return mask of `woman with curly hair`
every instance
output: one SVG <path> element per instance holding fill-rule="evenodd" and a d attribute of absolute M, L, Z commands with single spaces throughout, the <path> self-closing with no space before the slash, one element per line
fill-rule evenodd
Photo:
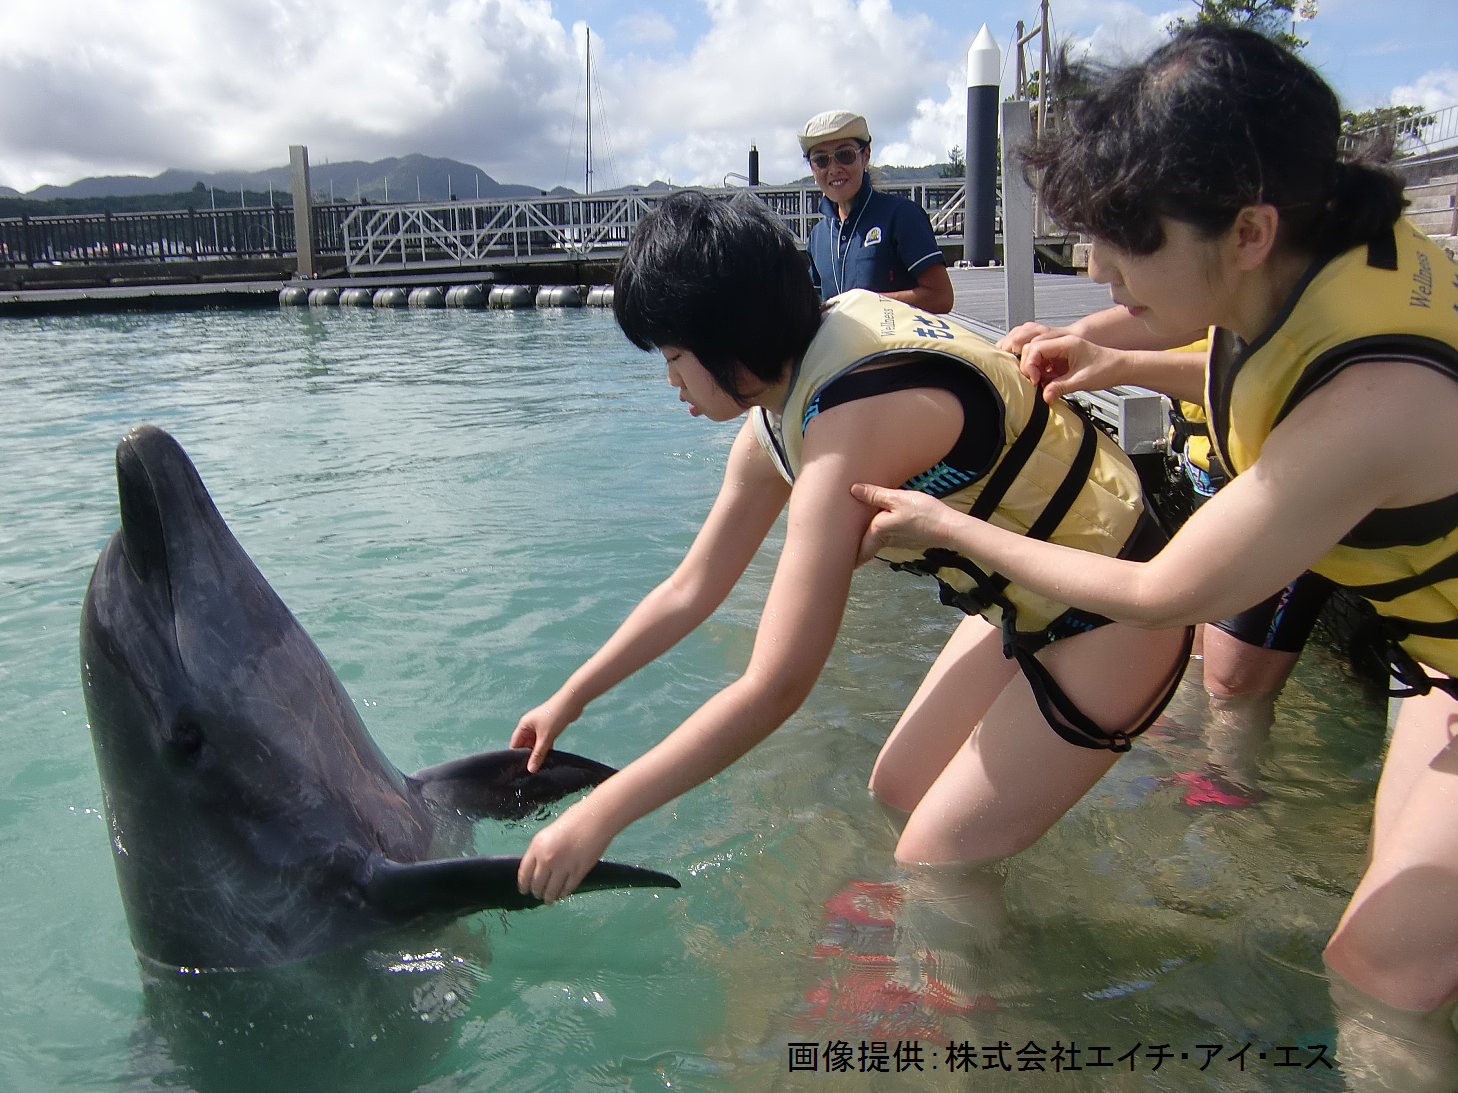
<path fill-rule="evenodd" d="M 1337 98 L 1317 74 L 1293 55 L 1252 32 L 1201 27 L 1182 33 L 1143 63 L 1111 72 L 1073 112 L 1070 126 L 1033 148 L 1028 157 L 1048 212 L 1064 227 L 1093 237 L 1090 274 L 1155 335 L 1214 328 L 1209 363 L 1149 365 L 1157 356 L 1113 352 L 1072 337 L 1028 343 L 1020 363 L 1048 396 L 1136 383 L 1206 407 L 1215 450 L 1233 478 L 1148 562 L 1090 556 L 1014 537 L 919 494 L 858 484 L 853 495 L 881 509 L 868 532 L 863 557 L 892 543 L 955 550 L 1027 587 L 1133 626 L 1165 627 L 1227 618 L 1263 600 L 1309 569 L 1367 598 L 1378 613 L 1360 648 L 1391 671 L 1403 701 L 1378 789 L 1367 869 L 1325 950 L 1335 995 L 1357 1019 L 1347 1035 L 1429 1044 L 1408 1059 L 1397 1089 L 1454 1089 L 1451 1015 L 1458 992 L 1458 687 L 1458 292 L 1458 271 L 1438 247 L 1402 219 L 1402 184 L 1390 173 L 1340 159 Z"/>

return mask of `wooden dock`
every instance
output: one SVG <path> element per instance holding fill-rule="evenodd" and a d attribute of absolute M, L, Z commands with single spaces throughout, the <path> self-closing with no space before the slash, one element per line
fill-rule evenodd
<path fill-rule="evenodd" d="M 1063 326 L 1085 315 L 1112 306 L 1108 287 L 1092 281 L 1085 275 L 1076 275 L 1034 274 L 1035 315 L 1038 321 L 1054 326 Z M 1007 331 L 1004 273 L 1003 269 L 953 268 L 948 271 L 956 294 L 952 315 L 974 327 L 991 327 L 1001 332 Z"/>

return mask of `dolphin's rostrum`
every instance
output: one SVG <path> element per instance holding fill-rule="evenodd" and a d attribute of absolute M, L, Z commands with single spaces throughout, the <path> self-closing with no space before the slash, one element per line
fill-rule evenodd
<path fill-rule="evenodd" d="M 128 433 L 116 450 L 121 527 L 102 550 L 84 600 L 81 627 L 82 677 L 118 877 L 134 946 L 151 961 L 177 968 L 264 968 L 340 949 L 408 922 L 538 904 L 516 889 L 517 857 L 468 857 L 472 819 L 518 817 L 613 774 L 612 768 L 561 751 L 535 776 L 525 773 L 525 749 L 469 756 L 404 776 L 381 754 L 322 654 L 237 543 L 180 444 L 159 428 L 143 425 Z M 580 889 L 679 885 L 665 873 L 601 862 Z"/>

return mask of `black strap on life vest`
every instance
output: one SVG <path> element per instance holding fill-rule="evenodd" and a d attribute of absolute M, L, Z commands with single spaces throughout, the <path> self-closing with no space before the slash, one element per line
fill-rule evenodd
<path fill-rule="evenodd" d="M 1179 410 L 1179 400 L 1170 400 L 1170 452 L 1181 460 L 1188 460 L 1187 446 L 1190 437 L 1210 437 L 1209 423 L 1191 421 Z M 1212 489 L 1217 490 L 1228 484 L 1230 478 L 1212 443 L 1206 457 L 1207 467 L 1203 469 Z"/>
<path fill-rule="evenodd" d="M 1399 258 L 1394 224 L 1384 231 L 1380 231 L 1375 238 L 1369 241 L 1367 255 L 1367 266 L 1394 272 L 1399 268 Z"/>
<path fill-rule="evenodd" d="M 1408 636 L 1420 636 L 1451 640 L 1458 639 L 1458 619 L 1437 623 L 1377 615 L 1364 622 L 1353 636 L 1351 643 L 1351 659 L 1356 667 L 1366 665 L 1376 668 L 1399 684 L 1386 692 L 1392 697 L 1403 698 L 1426 695 L 1436 688 L 1458 700 L 1458 681 L 1448 676 L 1431 676 L 1399 643 Z"/>
<path fill-rule="evenodd" d="M 1078 708 L 1034 653 L 1045 644 L 1041 632 L 1025 635 L 1016 631 L 1017 606 L 1003 594 L 1011 579 L 999 573 L 985 571 L 964 556 L 944 548 L 932 548 L 914 561 L 892 564 L 893 569 L 934 576 L 942 569 L 956 569 L 972 577 L 977 586 L 963 593 L 938 577 L 941 603 L 974 614 L 994 605 L 1002 609 L 1003 655 L 1016 660 L 1046 721 L 1062 739 L 1079 747 L 1122 753 L 1130 749 L 1132 739 L 1147 729 L 1164 709 L 1181 680 L 1195 631 L 1189 627 L 1184 652 L 1169 684 L 1150 712 L 1136 728 L 1108 733 Z M 1027 425 L 994 469 L 968 515 L 986 520 L 996 509 L 1035 450 L 1048 421 L 1049 412 L 1040 390 Z M 1070 510 L 1087 481 L 1097 453 L 1096 429 L 1072 402 L 1083 426 L 1079 449 L 1062 481 L 1027 531 L 1026 538 L 1047 541 Z"/>
<path fill-rule="evenodd" d="M 975 614 L 995 605 L 1006 611 L 1012 605 L 1002 594 L 1011 580 L 1000 573 L 985 571 L 959 553 L 942 548 L 932 548 L 916 560 L 892 564 L 892 569 L 936 577 L 940 569 L 958 569 L 973 578 L 976 587 L 963 593 L 938 578 L 941 603 Z M 1049 420 L 1049 409 L 1039 389 L 1026 426 L 990 473 L 981 492 L 967 514 L 984 521 L 994 513 L 1037 447 Z M 1027 538 L 1046 541 L 1071 509 L 1086 482 L 1097 452 L 1097 438 L 1091 425 L 1079 415 L 1083 427 L 1079 448 L 1062 481 L 1026 533 Z"/>
<path fill-rule="evenodd" d="M 1395 547 L 1428 545 L 1458 530 L 1458 492 L 1442 498 L 1409 506 L 1374 509 L 1354 526 L 1340 541 L 1341 545 L 1363 550 L 1383 550 Z"/>
<path fill-rule="evenodd" d="M 1376 668 L 1384 675 L 1396 680 L 1400 686 L 1387 690 L 1391 697 L 1409 697 L 1429 694 L 1435 687 L 1458 699 L 1458 682 L 1447 676 L 1430 676 L 1399 643 L 1408 637 L 1417 636 L 1458 641 L 1458 619 L 1436 622 L 1428 622 L 1395 616 L 1374 615 L 1360 626 L 1352 637 L 1350 654 L 1354 666 Z M 1420 573 L 1386 582 L 1344 587 L 1370 601 L 1389 602 L 1409 593 L 1458 577 L 1458 554 L 1452 554 Z"/>
<path fill-rule="evenodd" d="M 1272 423 L 1272 429 L 1284 420 L 1302 400 L 1330 381 L 1344 369 L 1356 364 L 1378 361 L 1401 361 L 1419 365 L 1458 379 L 1458 351 L 1451 344 L 1421 335 L 1387 333 L 1357 338 L 1337 345 L 1320 354 L 1304 367 Z"/>
<path fill-rule="evenodd" d="M 1038 660 L 1025 635 L 1018 634 L 1015 628 L 1016 609 L 1005 608 L 1003 618 L 1004 654 L 1015 658 L 1029 684 L 1040 711 L 1049 725 L 1065 741 L 1081 748 L 1121 753 L 1129 751 L 1133 740 L 1151 726 L 1172 699 L 1183 677 L 1192 648 L 1195 630 L 1192 626 L 1186 628 L 1182 651 L 1176 662 L 1176 667 L 1159 697 L 1136 726 L 1126 730 L 1106 731 L 1076 706 L 1042 662 Z"/>
<path fill-rule="evenodd" d="M 793 482 L 795 477 L 790 465 L 787 454 L 784 449 L 780 433 L 773 425 L 767 410 L 762 407 L 756 407 L 755 411 L 759 416 L 760 423 L 764 437 L 768 437 L 772 446 L 772 450 L 769 454 L 772 461 L 783 478 L 788 482 Z"/>
<path fill-rule="evenodd" d="M 1402 596 L 1429 586 L 1458 577 L 1458 554 L 1452 554 L 1420 573 L 1386 582 L 1356 586 L 1345 586 L 1351 591 L 1369 600 L 1389 602 Z"/>
<path fill-rule="evenodd" d="M 1172 400 L 1170 405 L 1171 449 L 1178 453 L 1182 453 L 1190 437 L 1194 436 L 1209 437 L 1209 426 L 1207 422 L 1193 422 L 1180 411 L 1178 400 Z"/>
<path fill-rule="evenodd" d="M 1023 470 L 1040 442 L 1051 414 L 1039 387 L 1034 396 L 1034 405 L 1025 426 L 990 474 L 983 489 L 969 511 L 970 516 L 983 520 L 988 519 L 1001 503 L 1014 481 Z M 1085 441 L 1090 439 L 1085 425 Z"/>

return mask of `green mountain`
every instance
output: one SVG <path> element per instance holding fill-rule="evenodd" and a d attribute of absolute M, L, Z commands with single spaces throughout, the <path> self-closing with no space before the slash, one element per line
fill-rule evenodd
<path fill-rule="evenodd" d="M 85 214 L 245 207 L 291 206 L 290 168 L 282 166 L 255 172 L 230 171 L 211 173 L 170 169 L 153 176 L 106 176 L 85 178 L 66 186 L 40 186 L 26 194 L 0 185 L 0 217 Z M 500 183 L 477 167 L 450 159 L 415 154 L 372 162 L 311 163 L 310 178 L 315 202 L 400 201 L 520 197 L 569 196 L 578 192 L 560 185 L 547 192 L 531 186 Z M 881 177 L 888 181 L 940 179 L 945 163 L 920 167 L 880 167 Z M 605 194 L 664 191 L 674 188 L 659 180 L 648 183 L 595 192 Z M 801 185 L 815 185 L 809 176 L 796 181 Z"/>
<path fill-rule="evenodd" d="M 453 193 L 457 198 L 535 196 L 544 192 L 535 187 L 500 183 L 476 166 L 445 158 L 429 157 L 418 153 L 374 162 L 310 163 L 310 182 L 316 201 L 447 200 Z M 239 171 L 205 172 L 170 169 L 153 176 L 110 176 L 85 178 L 66 186 L 44 185 L 24 194 L 0 187 L 0 198 L 23 197 L 34 201 L 135 197 L 191 193 L 199 185 L 219 207 L 238 207 L 240 190 L 248 193 L 246 204 L 268 204 L 268 193 L 282 194 L 286 204 L 291 185 L 288 165 L 252 172 Z M 253 200 L 252 194 L 263 194 L 262 200 Z"/>

